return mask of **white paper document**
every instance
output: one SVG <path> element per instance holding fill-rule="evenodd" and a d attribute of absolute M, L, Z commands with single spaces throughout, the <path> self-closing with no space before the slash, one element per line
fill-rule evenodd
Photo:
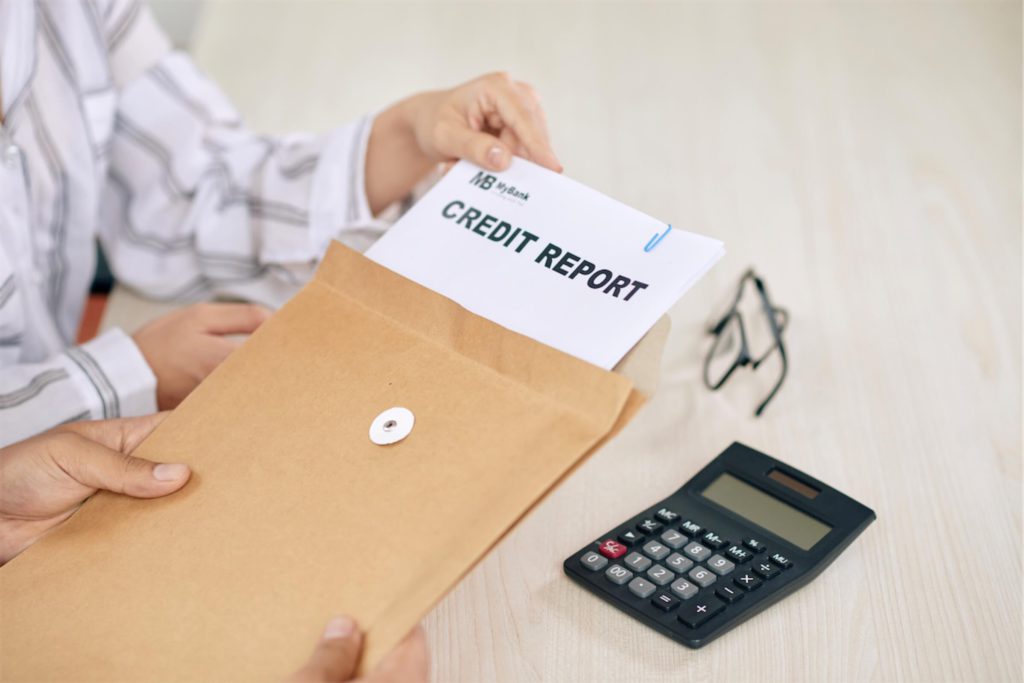
<path fill-rule="evenodd" d="M 610 370 L 667 310 L 725 253 L 722 242 L 669 226 L 568 178 L 517 157 L 508 170 L 495 174 L 461 160 L 366 253 L 366 257 L 456 302 L 472 312 L 528 337 Z"/>

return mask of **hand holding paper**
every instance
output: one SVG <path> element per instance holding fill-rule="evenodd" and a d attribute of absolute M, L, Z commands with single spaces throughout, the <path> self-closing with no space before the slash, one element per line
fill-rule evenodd
<path fill-rule="evenodd" d="M 677 229 L 666 234 L 666 225 L 565 177 L 518 158 L 505 173 L 493 174 L 464 161 L 457 163 L 365 256 L 451 299 L 475 313 L 522 334 L 609 370 L 636 342 L 725 252 L 719 241 Z M 652 235 L 662 236 L 648 251 Z"/>

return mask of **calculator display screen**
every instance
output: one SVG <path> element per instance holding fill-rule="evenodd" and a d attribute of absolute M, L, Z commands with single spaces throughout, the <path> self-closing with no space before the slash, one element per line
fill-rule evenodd
<path fill-rule="evenodd" d="M 716 503 L 753 522 L 804 550 L 809 550 L 833 528 L 800 511 L 794 507 L 747 483 L 728 473 L 723 473 L 703 491 L 703 496 Z"/>

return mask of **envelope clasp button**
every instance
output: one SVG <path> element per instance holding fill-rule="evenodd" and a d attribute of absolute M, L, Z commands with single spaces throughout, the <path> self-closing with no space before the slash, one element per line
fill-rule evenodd
<path fill-rule="evenodd" d="M 369 431 L 369 437 L 372 442 L 378 445 L 389 445 L 402 440 L 407 437 L 412 430 L 415 422 L 414 414 L 405 407 L 392 407 L 380 413 L 372 422 Z"/>

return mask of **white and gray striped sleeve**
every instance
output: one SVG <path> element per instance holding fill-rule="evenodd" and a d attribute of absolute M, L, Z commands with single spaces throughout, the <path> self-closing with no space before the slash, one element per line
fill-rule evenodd
<path fill-rule="evenodd" d="M 297 134 L 278 136 L 258 135 L 247 129 L 223 92 L 182 52 L 167 52 L 139 75 L 119 84 L 118 107 L 111 146 L 109 178 L 101 206 L 100 237 L 117 279 L 150 296 L 167 299 L 192 300 L 216 294 L 236 296 L 273 305 L 280 305 L 309 274 L 332 239 L 339 239 L 356 249 L 365 249 L 381 234 L 385 224 L 372 216 L 364 189 L 365 152 L 373 120 L 370 116 L 322 135 Z M 119 64 L 120 48 L 114 44 L 111 54 L 114 74 L 131 72 Z M 130 27 L 118 29 L 123 45 L 135 44 Z"/>
<path fill-rule="evenodd" d="M 135 344 L 120 330 L 114 329 L 84 344 L 70 348 L 41 362 L 5 365 L 0 376 L 0 447 L 24 439 L 62 423 L 87 419 L 102 419 L 151 413 L 156 410 L 155 377 Z"/>

